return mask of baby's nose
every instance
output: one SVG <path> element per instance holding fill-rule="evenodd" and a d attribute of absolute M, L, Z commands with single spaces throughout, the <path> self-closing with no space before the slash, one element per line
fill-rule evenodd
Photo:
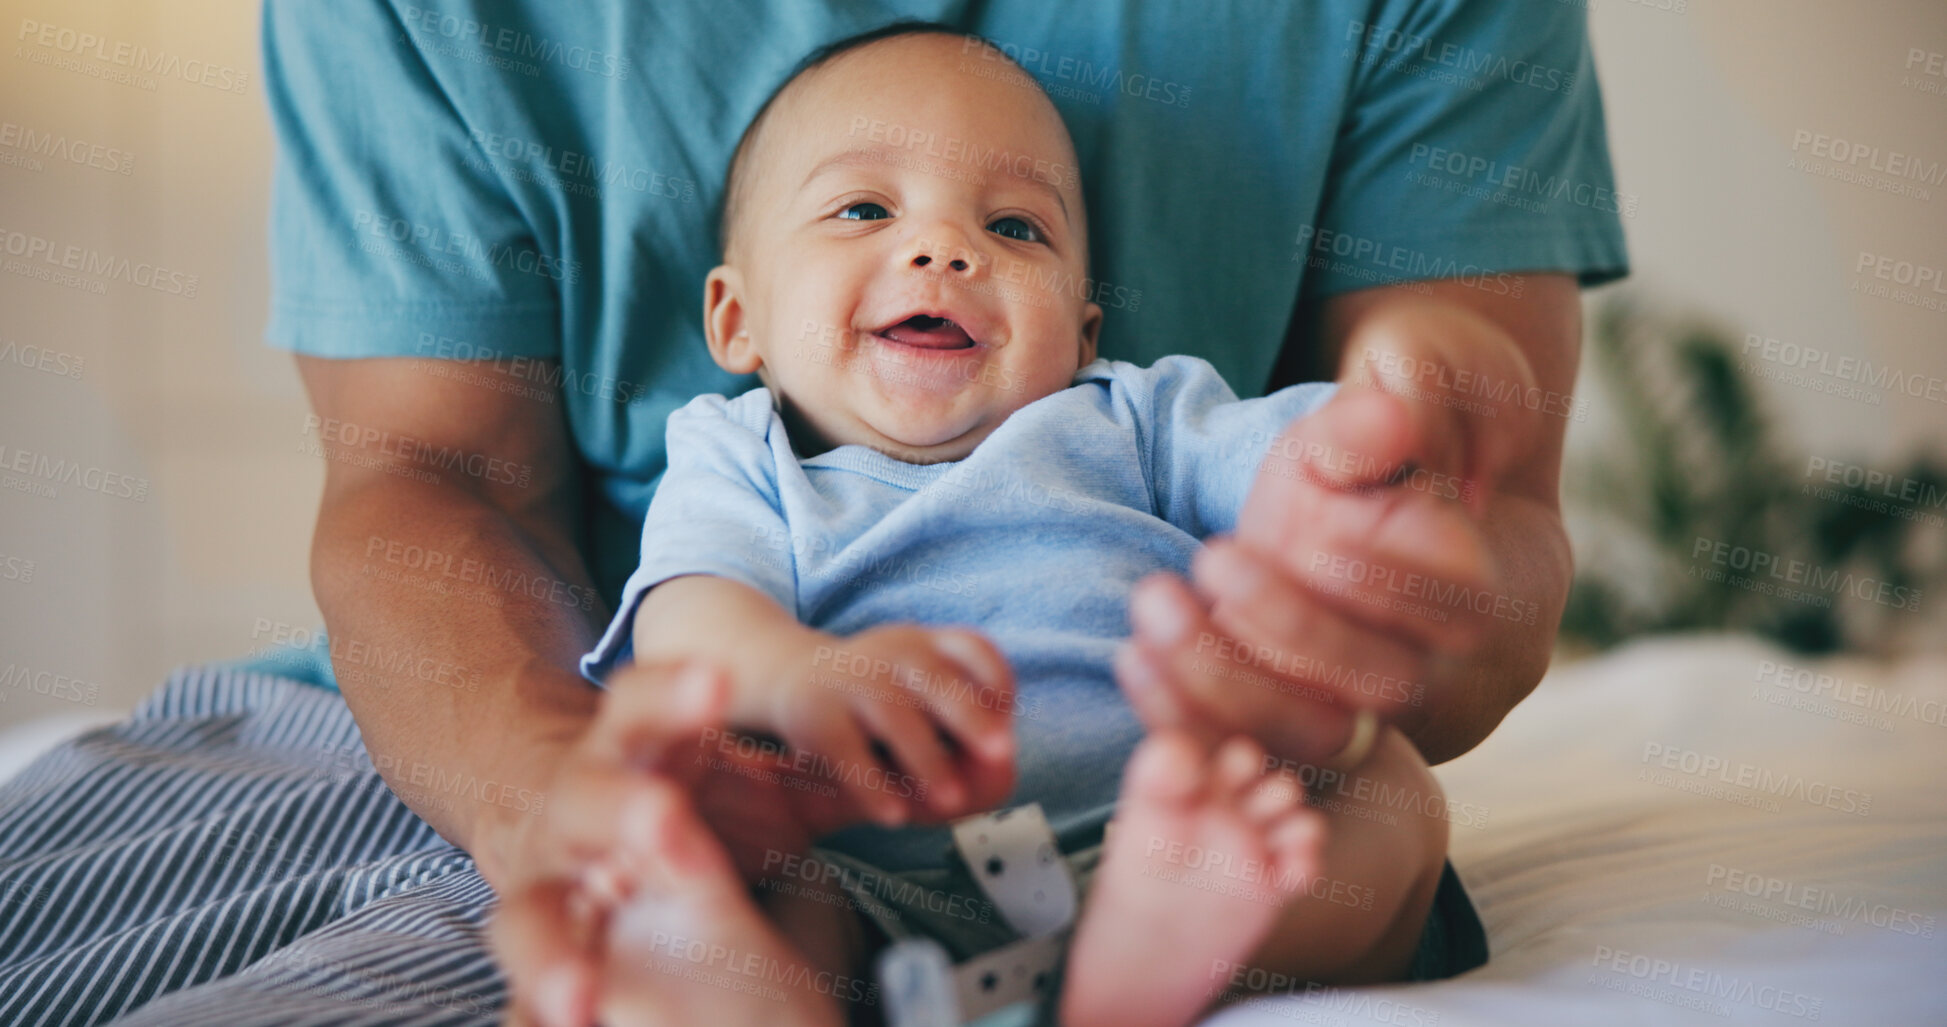
<path fill-rule="evenodd" d="M 955 271 L 964 271 L 970 268 L 969 262 L 962 258 L 954 257 L 946 261 L 946 266 Z M 924 253 L 914 255 L 913 262 L 914 267 L 926 267 L 931 265 L 935 259 L 932 254 Z"/>
<path fill-rule="evenodd" d="M 914 240 L 909 259 L 911 268 L 931 268 L 964 274 L 973 271 L 981 262 L 980 256 L 965 245 L 952 243 L 945 240 L 920 238 Z"/>

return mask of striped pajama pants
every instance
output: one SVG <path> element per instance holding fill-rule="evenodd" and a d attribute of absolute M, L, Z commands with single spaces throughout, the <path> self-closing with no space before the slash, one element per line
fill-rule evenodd
<path fill-rule="evenodd" d="M 0 1023 L 12 1027 L 67 1025 L 473 1024 L 499 1021 L 506 990 L 482 935 L 494 896 L 466 853 L 447 843 L 389 792 L 366 757 L 353 719 L 338 693 L 297 680 L 236 665 L 179 670 L 127 720 L 63 744 L 0 787 Z"/>

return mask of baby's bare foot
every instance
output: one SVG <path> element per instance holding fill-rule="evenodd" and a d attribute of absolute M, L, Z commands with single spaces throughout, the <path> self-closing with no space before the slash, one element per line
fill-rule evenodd
<path fill-rule="evenodd" d="M 1208 756 L 1184 733 L 1166 731 L 1154 733 L 1136 749 L 1125 776 L 1117 814 L 1069 956 L 1061 1003 L 1062 1021 L 1069 1026 L 1175 1027 L 1189 1022 L 1214 1001 L 1211 967 L 1244 961 L 1275 923 L 1283 907 L 1317 868 L 1324 838 L 1325 818 L 1304 804 L 1302 792 L 1293 779 L 1264 772 L 1263 750 L 1247 738 L 1233 738 Z"/>
<path fill-rule="evenodd" d="M 609 925 L 607 961 L 597 1019 L 607 1027 L 655 1027 L 698 1024 L 803 1027 L 836 1027 L 846 1020 L 837 1002 L 865 986 L 851 981 L 835 996 L 837 976 L 822 971 L 797 952 L 755 906 L 725 849 L 696 814 L 686 796 L 672 782 L 655 819 L 656 859 L 644 870 L 647 882 L 618 908 Z"/>

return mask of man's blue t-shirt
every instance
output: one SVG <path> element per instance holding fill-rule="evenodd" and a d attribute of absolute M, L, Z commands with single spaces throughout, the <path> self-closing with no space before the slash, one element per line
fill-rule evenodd
<path fill-rule="evenodd" d="M 738 394 L 758 383 L 717 369 L 701 340 L 701 282 L 718 259 L 713 233 L 724 168 L 745 124 L 794 65 L 814 47 L 903 16 L 943 21 L 988 36 L 1047 88 L 1075 139 L 1089 213 L 1093 281 L 1084 286 L 1105 311 L 1100 354 L 1146 366 L 1173 352 L 1203 356 L 1244 396 L 1265 391 L 1297 302 L 1381 283 L 1451 277 L 1498 294 L 1521 288 L 1514 271 L 1568 271 L 1590 285 L 1624 274 L 1626 261 L 1584 12 L 1578 4 L 1487 0 L 1264 0 L 1225 7 L 1133 0 L 1051 5 L 1043 0 L 884 0 L 846 4 L 781 0 L 274 0 L 262 8 L 267 84 L 279 145 L 272 214 L 272 345 L 324 357 L 491 358 L 532 381 L 536 416 L 562 415 L 592 475 L 584 536 L 595 580 L 612 601 L 636 562 L 639 525 L 665 464 L 666 417 L 701 393 Z M 1016 74 L 975 47 L 943 76 Z"/>
<path fill-rule="evenodd" d="M 647 589 L 683 574 L 709 574 L 741 582 L 768 595 L 802 623 L 842 637 L 886 623 L 974 626 L 994 640 L 1016 674 L 1017 785 L 1006 805 L 1040 802 L 1057 832 L 1084 831 L 1107 820 L 1127 758 L 1143 729 L 1112 678 L 1111 652 L 1128 633 L 1127 601 L 1135 582 L 1159 570 L 1185 575 L 1202 538 L 1231 532 L 1271 441 L 1287 424 L 1321 406 L 1335 390 L 1331 383 L 1302 384 L 1242 402 L 1205 360 L 1175 355 L 1148 367 L 1100 359 L 1079 370 L 1072 386 L 1021 407 L 962 460 L 916 466 L 861 445 L 840 446 L 804 460 L 797 456 L 768 389 L 698 397 L 669 418 L 670 465 L 641 530 L 641 562 L 628 581 L 619 611 L 581 667 L 595 681 L 630 655 L 633 615 Z M 891 870 L 937 865 L 949 847 L 946 831 L 855 828 L 823 842 Z M 873 768 L 811 763 L 814 779 L 830 786 L 877 776 Z M 898 794 L 918 794 L 925 783 L 903 779 L 883 785 Z"/>

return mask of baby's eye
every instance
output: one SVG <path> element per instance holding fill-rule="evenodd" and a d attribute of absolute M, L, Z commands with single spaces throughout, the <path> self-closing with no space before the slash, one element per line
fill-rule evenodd
<path fill-rule="evenodd" d="M 841 219 L 860 220 L 878 220 L 888 218 L 890 213 L 881 205 L 867 200 L 847 206 L 836 215 Z"/>
<path fill-rule="evenodd" d="M 1041 242 L 1040 233 L 1030 224 L 1021 218 L 1009 216 L 998 219 L 988 226 L 988 230 L 1008 238 L 1026 242 Z"/>

